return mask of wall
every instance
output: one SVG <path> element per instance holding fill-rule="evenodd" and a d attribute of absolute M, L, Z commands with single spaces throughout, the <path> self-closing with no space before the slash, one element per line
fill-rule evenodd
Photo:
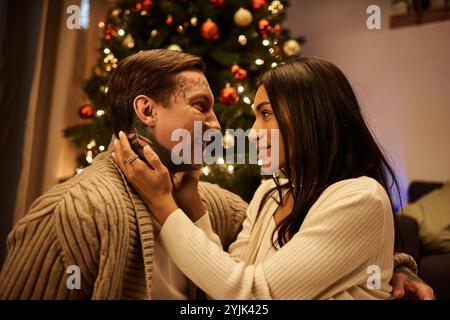
<path fill-rule="evenodd" d="M 355 0 L 296 0 L 291 2 L 286 27 L 290 28 L 295 36 L 305 35 L 308 41 L 303 47 L 303 55 L 311 55 L 323 57 L 335 63 L 345 72 L 355 89 L 366 117 L 373 132 L 395 165 L 405 192 L 408 183 L 415 179 L 434 180 L 450 180 L 450 21 L 439 22 L 417 26 L 394 29 L 389 29 L 390 0 L 377 1 Z M 368 30 L 366 26 L 366 9 L 371 3 L 381 7 L 382 23 L 381 30 Z"/>

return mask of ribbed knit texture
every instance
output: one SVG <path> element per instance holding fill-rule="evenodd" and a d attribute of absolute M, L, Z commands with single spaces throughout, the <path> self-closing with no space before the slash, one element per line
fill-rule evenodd
<path fill-rule="evenodd" d="M 261 242 L 267 232 L 271 232 L 275 226 L 272 216 L 277 206 L 273 199 L 268 201 L 260 217 L 256 219 L 257 210 L 263 194 L 273 186 L 273 181 L 264 182 L 258 190 L 247 212 L 247 217 L 236 242 L 231 245 L 227 254 L 202 231 L 194 225 L 180 209 L 171 214 L 163 225 L 159 236 L 166 250 L 183 273 L 214 299 L 390 299 L 391 286 L 388 284 L 392 276 L 394 261 L 393 256 L 394 234 L 393 217 L 388 196 L 380 184 L 367 176 L 355 179 L 343 180 L 328 187 L 309 211 L 299 231 L 288 243 L 278 250 L 270 249 L 270 244 Z M 369 289 L 367 285 L 369 277 L 368 268 L 373 265 L 379 266 L 380 272 L 380 289 Z"/>
<path fill-rule="evenodd" d="M 0 299 L 151 299 L 151 293 L 154 240 L 150 213 L 140 198 L 129 186 L 111 156 L 112 149 L 111 145 L 107 152 L 101 154 L 93 161 L 92 165 L 77 176 L 53 188 L 34 202 L 29 212 L 17 224 L 8 237 L 8 255 L 0 273 Z M 234 240 L 241 227 L 247 204 L 237 196 L 214 185 L 200 182 L 200 191 L 209 211 L 213 229 L 217 233 L 224 244 L 229 244 Z M 69 290 L 66 284 L 67 278 L 71 275 L 65 271 L 71 265 L 78 265 L 81 271 L 81 290 Z M 197 288 L 189 282 L 190 298 L 198 296 Z"/>

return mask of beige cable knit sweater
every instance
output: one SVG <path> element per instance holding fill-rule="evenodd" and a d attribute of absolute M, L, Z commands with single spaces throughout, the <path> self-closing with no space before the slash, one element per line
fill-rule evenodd
<path fill-rule="evenodd" d="M 53 188 L 34 202 L 29 212 L 16 225 L 8 238 L 8 255 L 0 274 L 0 299 L 128 299 L 151 298 L 154 240 L 150 213 L 139 196 L 131 189 L 111 157 L 112 146 L 108 151 L 97 156 L 90 167 L 86 169 L 79 175 Z M 235 239 L 243 221 L 247 205 L 241 198 L 215 185 L 200 182 L 200 191 L 208 209 L 214 230 L 219 236 L 226 247 Z M 81 289 L 67 289 L 67 279 L 73 273 L 65 273 L 70 265 L 80 266 L 81 280 Z M 195 299 L 197 290 L 191 282 L 189 289 L 190 297 Z"/>

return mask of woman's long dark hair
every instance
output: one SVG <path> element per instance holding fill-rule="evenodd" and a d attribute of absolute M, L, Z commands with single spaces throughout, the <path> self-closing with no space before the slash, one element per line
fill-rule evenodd
<path fill-rule="evenodd" d="M 264 196 L 259 208 L 260 213 L 268 197 L 277 189 L 290 188 L 294 199 L 293 211 L 279 224 L 274 232 L 278 231 L 277 243 L 281 247 L 297 233 L 312 205 L 316 202 L 323 191 L 331 185 L 341 180 L 366 176 L 373 178 L 383 186 L 389 196 L 394 213 L 394 201 L 390 190 L 394 184 L 400 201 L 399 186 L 395 174 L 372 135 L 366 124 L 356 97 L 350 84 L 343 73 L 333 64 L 323 59 L 312 57 L 306 57 L 280 65 L 266 72 L 259 80 L 259 85 L 263 85 L 267 91 L 274 115 L 277 121 L 285 148 L 285 168 L 284 172 L 289 182 L 272 189 Z M 398 244 L 398 223 L 394 214 L 396 241 L 396 248 Z"/>

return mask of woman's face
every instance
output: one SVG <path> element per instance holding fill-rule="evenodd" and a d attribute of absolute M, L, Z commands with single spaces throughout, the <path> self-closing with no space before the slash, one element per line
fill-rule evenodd
<path fill-rule="evenodd" d="M 270 161 L 273 157 L 276 151 L 278 154 L 278 163 L 279 169 L 284 168 L 285 164 L 284 144 L 281 137 L 281 133 L 279 131 L 279 125 L 273 113 L 269 98 L 264 86 L 260 86 L 257 91 L 255 96 L 253 110 L 256 118 L 252 128 L 254 132 L 249 138 L 256 140 L 258 148 L 258 157 L 262 162 L 262 167 L 267 169 L 271 165 Z M 267 157 L 260 157 L 267 151 Z"/>

